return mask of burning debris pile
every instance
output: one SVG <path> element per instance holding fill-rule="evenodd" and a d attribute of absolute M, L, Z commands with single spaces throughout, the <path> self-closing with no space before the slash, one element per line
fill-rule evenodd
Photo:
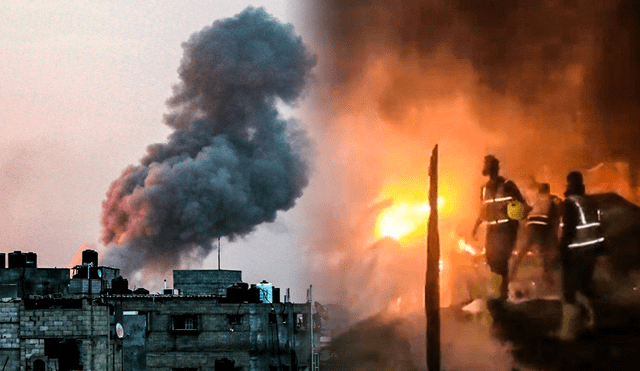
<path fill-rule="evenodd" d="M 262 9 L 249 8 L 233 18 L 218 21 L 194 35 L 183 44 L 184 54 L 179 71 L 181 81 L 174 89 L 174 94 L 167 102 L 172 111 L 165 116 L 165 124 L 175 130 L 164 143 L 150 145 L 140 164 L 129 166 L 111 186 L 103 203 L 103 242 L 108 245 L 105 258 L 108 263 L 122 268 L 123 274 L 128 275 L 145 268 L 167 270 L 183 259 L 206 256 L 211 251 L 213 239 L 223 236 L 233 239 L 251 232 L 257 224 L 274 221 L 277 211 L 291 209 L 308 182 L 308 169 L 302 150 L 307 140 L 304 132 L 296 128 L 295 122 L 283 120 L 276 109 L 277 102 L 292 104 L 297 100 L 309 79 L 315 60 L 290 25 L 281 24 Z"/>

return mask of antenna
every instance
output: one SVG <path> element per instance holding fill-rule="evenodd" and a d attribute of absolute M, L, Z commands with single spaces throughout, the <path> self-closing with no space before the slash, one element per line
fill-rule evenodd
<path fill-rule="evenodd" d="M 220 270 L 220 237 L 218 237 L 218 270 Z"/>

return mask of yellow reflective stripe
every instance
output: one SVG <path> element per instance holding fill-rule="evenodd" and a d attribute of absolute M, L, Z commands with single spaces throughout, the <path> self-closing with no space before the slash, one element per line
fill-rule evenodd
<path fill-rule="evenodd" d="M 548 225 L 548 223 L 543 221 L 531 220 L 526 222 L 528 223 L 526 224 L 533 224 Z"/>
<path fill-rule="evenodd" d="M 598 222 L 592 222 L 594 223 L 585 224 L 577 226 L 576 225 L 576 229 L 582 229 L 594 227 L 600 226 L 600 223 Z"/>
<path fill-rule="evenodd" d="M 539 218 L 548 218 L 548 216 L 547 215 L 539 214 L 530 214 L 528 217 L 529 219 L 538 217 Z"/>
<path fill-rule="evenodd" d="M 587 242 L 569 244 L 568 247 L 571 248 L 581 247 L 591 245 L 602 242 L 606 239 L 603 237 L 601 237 L 595 240 L 585 241 Z"/>
<path fill-rule="evenodd" d="M 572 199 L 572 200 L 577 207 L 580 215 L 581 223 L 583 225 L 587 223 L 583 208 L 582 207 L 578 201 L 574 199 Z"/>
<path fill-rule="evenodd" d="M 500 197 L 502 198 L 498 198 L 485 200 L 482 202 L 487 203 L 500 202 L 512 200 L 514 198 L 512 197 Z"/>
<path fill-rule="evenodd" d="M 487 221 L 487 225 L 488 224 L 492 225 L 505 223 L 509 221 L 509 219 L 501 219 L 499 220 L 491 221 Z"/>

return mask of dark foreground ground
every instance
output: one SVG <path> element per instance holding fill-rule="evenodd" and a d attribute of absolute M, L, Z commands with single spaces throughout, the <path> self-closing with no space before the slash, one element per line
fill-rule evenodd
<path fill-rule="evenodd" d="M 502 302 L 489 299 L 487 306 L 494 320 L 493 327 L 495 336 L 512 344 L 512 354 L 518 363 L 538 370 L 640 370 L 640 310 L 634 307 L 624 306 L 616 306 L 604 301 L 593 303 L 597 319 L 596 325 L 591 331 L 585 331 L 575 342 L 561 342 L 550 335 L 559 329 L 561 317 L 561 305 L 559 300 L 549 300 L 537 299 L 520 303 Z"/>
<path fill-rule="evenodd" d="M 461 306 L 441 309 L 441 332 L 442 369 L 447 371 L 466 370 L 515 371 L 640 370 L 640 311 L 625 307 L 617 307 L 604 303 L 596 303 L 596 314 L 600 320 L 594 329 L 581 335 L 575 342 L 562 342 L 551 336 L 560 327 L 561 305 L 559 300 L 537 299 L 518 303 L 487 300 L 484 313 L 470 314 L 461 310 Z M 321 363 L 322 369 L 335 371 L 378 370 L 414 371 L 426 369 L 425 352 L 425 326 L 424 315 L 416 313 L 410 316 L 398 317 L 381 314 L 358 323 L 331 343 L 330 358 Z"/>

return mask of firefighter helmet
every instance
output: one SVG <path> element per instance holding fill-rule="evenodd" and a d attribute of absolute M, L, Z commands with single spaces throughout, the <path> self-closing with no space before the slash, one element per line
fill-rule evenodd
<path fill-rule="evenodd" d="M 514 201 L 509 202 L 507 206 L 507 214 L 510 219 L 517 220 L 521 220 L 524 218 L 525 214 L 525 209 L 523 203 L 519 202 L 520 201 L 512 200 Z"/>

